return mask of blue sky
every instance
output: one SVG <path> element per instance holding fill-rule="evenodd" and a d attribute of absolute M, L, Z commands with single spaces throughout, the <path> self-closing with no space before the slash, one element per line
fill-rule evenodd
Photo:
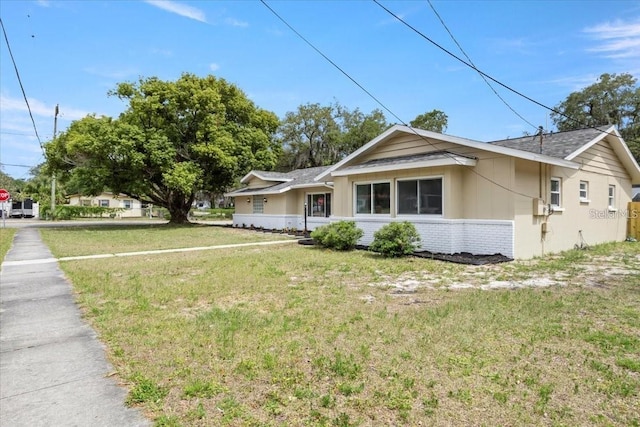
<path fill-rule="evenodd" d="M 64 131 L 70 122 L 91 113 L 117 116 L 126 106 L 106 93 L 118 83 L 153 76 L 174 81 L 184 72 L 221 77 L 239 86 L 259 107 L 273 111 L 280 117 L 302 104 L 338 102 L 351 109 L 359 108 L 363 113 L 382 107 L 292 32 L 259 1 L 31 1 L 3 0 L 0 4 L 1 16 L 41 142 L 52 139 L 55 105 L 59 103 L 58 131 Z M 565 99 L 569 94 L 595 82 L 602 73 L 628 73 L 640 78 L 640 2 L 634 1 L 398 1 L 379 0 L 382 4 L 433 40 L 462 58 L 460 51 L 432 9 L 431 4 L 476 66 L 496 79 L 551 108 Z M 389 109 L 385 114 L 389 122 L 408 122 L 420 114 L 437 108 L 449 116 L 448 134 L 484 141 L 518 136 L 535 130 L 527 122 L 553 130 L 548 111 L 494 84 L 495 89 L 526 121 L 518 117 L 499 99 L 475 71 L 458 62 L 403 25 L 372 1 L 266 1 L 291 25 Z M 0 160 L 2 170 L 15 178 L 29 178 L 28 168 L 44 161 L 6 44 L 2 35 L 0 54 Z"/>

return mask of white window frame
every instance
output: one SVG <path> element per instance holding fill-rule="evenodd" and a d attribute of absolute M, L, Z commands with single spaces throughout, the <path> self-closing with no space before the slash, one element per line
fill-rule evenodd
<path fill-rule="evenodd" d="M 107 208 L 110 207 L 110 203 L 108 199 L 99 199 L 98 201 L 98 205 L 99 207 L 103 207 Z"/>
<path fill-rule="evenodd" d="M 385 215 L 390 216 L 392 211 L 391 200 L 392 182 L 389 180 L 382 180 L 378 181 L 373 181 L 353 182 L 353 214 L 357 216 L 372 215 Z M 373 202 L 373 194 L 374 196 L 373 186 L 377 184 L 389 184 L 389 212 L 384 212 L 376 213 L 375 208 Z M 371 193 L 370 208 L 368 213 L 358 213 L 358 201 L 357 186 L 364 186 L 369 184 Z"/>
<path fill-rule="evenodd" d="M 133 200 L 129 199 L 123 199 L 122 201 L 124 209 L 129 210 L 131 210 L 133 207 Z"/>
<path fill-rule="evenodd" d="M 252 205 L 252 213 L 255 214 L 263 214 L 264 212 L 264 196 L 259 195 L 255 195 L 253 196 Z"/>
<path fill-rule="evenodd" d="M 400 217 L 403 216 L 419 216 L 442 217 L 444 214 L 444 200 L 445 184 L 443 175 L 434 175 L 436 176 L 431 176 L 412 178 L 404 178 L 396 180 L 396 215 Z M 399 213 L 400 200 L 399 202 L 400 193 L 398 187 L 399 182 L 417 181 L 417 189 L 418 193 L 420 192 L 419 185 L 419 181 L 433 180 L 437 180 L 438 178 L 441 182 L 441 188 L 442 186 L 441 195 L 442 202 L 441 209 L 441 213 L 432 214 L 428 213 L 422 213 L 418 212 L 409 214 L 410 213 Z"/>
<path fill-rule="evenodd" d="M 610 184 L 608 187 L 608 210 L 611 211 L 615 211 L 617 210 L 616 205 L 616 185 Z"/>
<path fill-rule="evenodd" d="M 581 203 L 588 203 L 590 202 L 589 197 L 589 182 L 587 181 L 582 180 L 580 181 L 579 182 L 579 199 Z"/>
<path fill-rule="evenodd" d="M 557 210 L 562 208 L 562 179 L 558 177 L 552 177 L 550 180 L 549 203 L 551 207 Z M 553 195 L 557 195 L 558 203 L 556 204 L 553 203 Z M 558 183 L 557 187 L 557 191 L 553 191 L 553 185 L 554 181 Z"/>

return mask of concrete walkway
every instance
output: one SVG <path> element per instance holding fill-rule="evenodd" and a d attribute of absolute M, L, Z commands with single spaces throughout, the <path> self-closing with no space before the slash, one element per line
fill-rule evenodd
<path fill-rule="evenodd" d="M 146 426 L 152 424 L 136 410 L 125 407 L 126 390 L 118 386 L 114 378 L 107 376 L 114 370 L 106 360 L 104 348 L 98 340 L 95 332 L 82 320 L 80 312 L 74 301 L 70 284 L 66 280 L 51 253 L 40 238 L 39 231 L 33 227 L 19 230 L 0 270 L 0 426 Z M 53 262 L 39 262 L 35 260 L 53 260 Z"/>

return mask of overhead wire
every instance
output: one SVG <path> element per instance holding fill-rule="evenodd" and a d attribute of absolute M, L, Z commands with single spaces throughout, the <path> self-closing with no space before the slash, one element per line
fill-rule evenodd
<path fill-rule="evenodd" d="M 477 68 L 469 56 L 462 47 L 446 24 L 443 19 L 432 4 L 431 0 L 426 0 L 434 13 L 453 41 L 471 65 L 477 70 Z M 535 129 L 538 129 L 538 127 L 531 123 L 513 108 L 497 91 L 491 84 L 485 75 L 478 73 L 487 85 L 498 98 L 518 117 L 526 123 Z"/>
<path fill-rule="evenodd" d="M 588 125 L 554 108 L 548 106 L 530 97 L 493 77 L 479 69 L 471 63 L 464 60 L 430 38 L 389 9 L 380 3 L 379 0 L 371 0 L 395 19 L 403 24 L 427 41 L 453 58 L 490 80 L 517 95 L 539 106 L 573 122 L 584 128 L 594 129 L 605 134 L 610 135 L 610 133 L 598 128 L 594 126 Z"/>
<path fill-rule="evenodd" d="M 421 140 L 433 147 L 436 148 L 434 144 L 427 138 L 417 132 L 414 128 L 410 126 L 381 101 L 354 78 L 306 38 L 290 24 L 279 14 L 271 7 L 267 4 L 266 0 L 260 0 L 263 5 L 286 26 L 295 34 L 309 46 L 339 71 L 352 82 L 362 90 L 370 97 L 381 107 L 395 118 L 398 122 L 407 127 Z M 474 169 L 469 169 L 473 173 L 490 183 L 511 193 L 517 195 L 532 199 L 537 197 L 519 192 L 508 187 L 490 178 L 483 175 Z M 451 158 L 457 165 L 462 165 L 458 159 L 451 153 L 445 152 L 445 155 Z"/>
<path fill-rule="evenodd" d="M 30 105 L 20 75 L 15 59 L 13 55 L 7 34 L 4 24 L 0 17 L 0 23 L 11 60 L 14 68 L 21 91 L 28 110 L 32 125 L 33 125 L 34 132 L 44 156 L 46 159 L 46 153 L 42 142 L 38 133 L 36 125 Z"/>

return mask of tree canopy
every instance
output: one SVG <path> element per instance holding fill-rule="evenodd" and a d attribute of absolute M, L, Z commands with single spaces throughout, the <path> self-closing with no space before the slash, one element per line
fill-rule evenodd
<path fill-rule="evenodd" d="M 597 82 L 579 91 L 573 92 L 565 100 L 555 107 L 556 113 L 551 113 L 551 118 L 559 131 L 565 131 L 605 125 L 616 125 L 621 135 L 625 139 L 636 159 L 640 161 L 640 88 L 637 84 L 637 79 L 630 74 L 624 73 L 618 75 L 605 73 L 600 76 Z"/>
<path fill-rule="evenodd" d="M 335 163 L 382 132 L 389 126 L 383 113 L 377 109 L 368 114 L 362 113 L 359 109 L 351 110 L 337 103 L 326 106 L 315 103 L 309 103 L 299 106 L 296 112 L 287 112 L 278 131 L 278 138 L 282 145 L 282 150 L 278 167 L 283 170 L 329 165 Z"/>
<path fill-rule="evenodd" d="M 448 123 L 448 116 L 443 112 L 439 110 L 433 109 L 435 110 L 418 115 L 415 119 L 410 122 L 410 126 L 412 127 L 435 132 L 442 133 L 446 131 Z"/>
<path fill-rule="evenodd" d="M 185 72 L 176 82 L 164 81 L 154 77 L 119 84 L 109 94 L 128 103 L 128 107 L 117 119 L 92 115 L 73 122 L 67 130 L 45 146 L 49 167 L 54 171 L 64 171 L 63 179 L 81 183 L 81 193 L 95 195 L 106 189 L 169 209 L 172 223 L 186 223 L 189 210 L 198 191 L 222 192 L 237 178 L 252 169 L 272 169 L 276 164 L 278 150 L 273 136 L 280 122 L 274 113 L 256 107 L 237 86 L 213 76 L 201 78 Z"/>

